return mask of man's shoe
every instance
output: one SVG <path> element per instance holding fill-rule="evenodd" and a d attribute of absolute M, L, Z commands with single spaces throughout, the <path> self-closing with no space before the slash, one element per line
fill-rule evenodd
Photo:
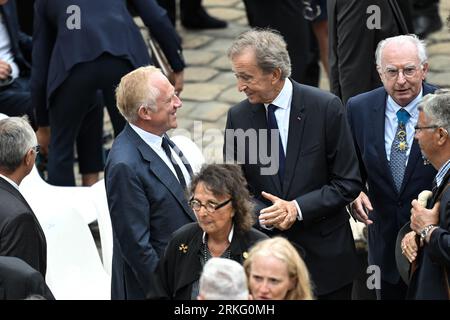
<path fill-rule="evenodd" d="M 431 33 L 438 31 L 442 28 L 442 21 L 440 17 L 437 4 L 433 4 L 431 7 L 415 12 L 413 20 L 414 31 L 417 36 L 422 39 L 426 38 Z"/>
<path fill-rule="evenodd" d="M 189 29 L 197 30 L 202 29 L 218 29 L 227 27 L 227 22 L 216 18 L 211 16 L 202 8 L 197 15 L 187 16 L 182 19 L 182 24 L 184 28 Z"/>

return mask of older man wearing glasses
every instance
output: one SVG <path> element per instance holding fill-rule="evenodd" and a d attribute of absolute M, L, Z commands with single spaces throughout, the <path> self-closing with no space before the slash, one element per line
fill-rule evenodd
<path fill-rule="evenodd" d="M 24 118 L 13 117 L 0 120 L 0 256 L 13 256 L 21 259 L 33 268 L 41 273 L 44 278 L 46 273 L 46 240 L 42 229 L 30 206 L 19 191 L 19 186 L 22 181 L 31 171 L 34 165 L 38 149 L 36 136 L 30 124 Z"/>
<path fill-rule="evenodd" d="M 368 245 L 369 265 L 379 266 L 381 278 L 380 286 L 376 287 L 377 299 L 405 299 L 406 287 L 397 270 L 395 259 L 395 242 L 398 231 L 409 219 L 411 202 L 422 190 L 431 188 L 432 181 L 436 172 L 432 166 L 426 165 L 422 158 L 419 146 L 414 139 L 414 128 L 419 118 L 418 104 L 425 95 L 434 92 L 436 88 L 424 83 L 428 68 L 425 44 L 413 35 L 403 35 L 385 39 L 378 44 L 375 56 L 378 73 L 384 86 L 353 97 L 348 101 L 348 116 L 359 160 L 361 175 L 366 188 L 351 205 L 353 217 L 368 225 Z"/>

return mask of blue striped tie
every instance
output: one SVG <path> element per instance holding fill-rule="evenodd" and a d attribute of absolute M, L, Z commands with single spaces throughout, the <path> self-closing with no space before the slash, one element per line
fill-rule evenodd
<path fill-rule="evenodd" d="M 400 191 L 403 180 L 405 170 L 406 166 L 407 156 L 407 151 L 409 147 L 407 142 L 406 127 L 406 123 L 409 121 L 410 115 L 407 111 L 402 108 L 397 112 L 398 125 L 393 142 L 391 148 L 390 160 L 389 164 L 394 181 L 397 192 Z"/>

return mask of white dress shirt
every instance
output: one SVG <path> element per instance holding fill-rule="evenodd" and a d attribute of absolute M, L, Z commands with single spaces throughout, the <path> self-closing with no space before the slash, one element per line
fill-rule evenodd
<path fill-rule="evenodd" d="M 289 127 L 289 122 L 293 91 L 293 86 L 291 81 L 287 77 L 282 89 L 278 95 L 271 103 L 272 104 L 278 107 L 274 112 L 276 118 L 281 140 L 283 147 L 285 155 L 286 155 Z M 294 201 L 297 209 L 298 217 L 297 215 L 298 220 L 303 220 L 302 214 L 301 210 L 297 201 Z M 266 109 L 266 116 L 267 118 L 268 106 L 270 104 L 264 104 Z"/>
<path fill-rule="evenodd" d="M 397 112 L 402 108 L 394 101 L 391 96 L 388 96 L 385 114 L 385 148 L 388 162 L 390 160 L 390 156 L 392 144 L 397 130 L 398 125 Z M 415 132 L 414 127 L 417 124 L 419 111 L 418 110 L 418 104 L 422 98 L 422 89 L 417 97 L 406 106 L 404 108 L 411 116 L 409 120 L 406 125 L 406 129 L 408 148 L 406 151 L 407 158 L 406 163 L 407 164 L 411 148 L 414 140 L 414 136 Z"/>
<path fill-rule="evenodd" d="M 164 162 L 173 173 L 176 178 L 178 179 L 175 169 L 169 158 L 167 156 L 161 145 L 162 143 L 162 137 L 151 133 L 144 130 L 130 123 L 130 127 L 143 139 L 145 143 L 151 147 Z M 186 186 L 190 186 L 191 178 L 187 170 L 180 157 L 174 152 L 171 147 L 171 153 L 173 157 L 179 166 L 182 172 L 186 182 Z"/>

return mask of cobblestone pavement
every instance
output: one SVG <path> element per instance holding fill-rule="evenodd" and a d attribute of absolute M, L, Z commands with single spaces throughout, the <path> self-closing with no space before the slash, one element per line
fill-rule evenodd
<path fill-rule="evenodd" d="M 203 0 L 204 5 L 211 14 L 227 21 L 229 25 L 226 29 L 193 31 L 184 29 L 178 21 L 177 29 L 183 40 L 184 55 L 187 65 L 185 72 L 185 88 L 181 95 L 183 105 L 177 113 L 178 121 L 178 128 L 170 133 L 172 136 L 180 134 L 188 136 L 195 141 L 202 151 L 208 163 L 220 162 L 222 158 L 222 136 L 225 125 L 227 111 L 231 106 L 245 98 L 244 94 L 238 92 L 234 76 L 231 71 L 231 67 L 226 55 L 226 51 L 234 38 L 242 32 L 249 29 L 244 6 L 242 0 Z M 433 34 L 427 40 L 430 59 L 430 70 L 428 81 L 442 87 L 450 87 L 450 31 L 444 26 L 440 31 Z M 440 8 L 443 22 L 450 12 L 450 1 L 441 1 Z M 322 71 L 320 87 L 325 90 L 329 89 L 328 79 Z M 145 37 L 147 31 L 141 21 L 137 20 Z M 106 132 L 111 131 L 111 127 L 106 117 L 105 126 Z"/>

